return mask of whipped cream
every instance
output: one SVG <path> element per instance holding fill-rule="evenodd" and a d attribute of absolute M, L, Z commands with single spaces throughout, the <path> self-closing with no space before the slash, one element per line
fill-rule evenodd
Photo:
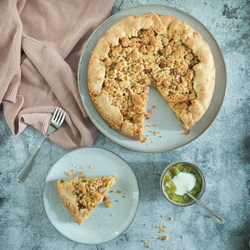
<path fill-rule="evenodd" d="M 188 192 L 189 191 L 193 189 L 196 183 L 196 179 L 194 175 L 189 173 L 181 172 L 179 172 L 178 175 L 174 176 L 174 178 L 172 180 L 176 186 L 177 190 L 175 192 L 176 195 L 180 195 L 181 196 Z"/>

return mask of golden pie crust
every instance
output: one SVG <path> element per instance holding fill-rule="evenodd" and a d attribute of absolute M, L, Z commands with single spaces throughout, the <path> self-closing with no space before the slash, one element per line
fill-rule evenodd
<path fill-rule="evenodd" d="M 118 180 L 116 176 L 88 177 L 80 177 L 80 176 L 73 179 L 66 181 L 61 180 L 57 182 L 57 186 L 58 192 L 62 201 L 64 205 L 68 210 L 70 214 L 76 221 L 80 226 L 83 221 L 87 219 L 93 211 L 104 198 L 108 191 L 115 185 Z"/>
<path fill-rule="evenodd" d="M 114 24 L 99 41 L 92 53 L 89 64 L 88 73 L 88 85 L 91 98 L 98 112 L 112 128 L 131 138 L 141 140 L 144 129 L 144 120 L 148 115 L 146 109 L 149 87 L 155 86 L 177 117 L 184 128 L 189 129 L 204 115 L 210 104 L 213 94 L 215 82 L 215 67 L 211 50 L 200 34 L 193 29 L 188 23 L 172 16 L 153 13 L 148 13 L 137 16 L 130 16 Z"/>

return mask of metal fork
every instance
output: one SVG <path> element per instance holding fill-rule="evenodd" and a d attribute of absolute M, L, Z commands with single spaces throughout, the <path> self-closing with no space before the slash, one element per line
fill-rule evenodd
<path fill-rule="evenodd" d="M 59 129 L 61 126 L 65 118 L 66 114 L 66 112 L 62 109 L 57 107 L 54 113 L 51 121 L 49 127 L 47 134 L 45 136 L 43 141 L 42 141 L 34 155 L 33 155 L 19 172 L 16 177 L 16 181 L 22 183 L 25 179 L 33 162 L 37 155 L 40 150 L 51 133 Z"/>

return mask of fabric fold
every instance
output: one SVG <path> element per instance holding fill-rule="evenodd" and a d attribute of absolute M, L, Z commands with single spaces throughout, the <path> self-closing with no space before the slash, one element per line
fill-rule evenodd
<path fill-rule="evenodd" d="M 78 90 L 76 74 L 79 58 L 87 40 L 92 33 L 110 14 L 114 0 L 104 1 L 100 0 L 84 1 L 54 1 L 46 0 L 42 1 L 8 0 L 0 2 L 0 29 L 4 31 L 3 38 L 0 42 L 0 69 L 2 73 L 0 77 L 0 103 L 3 103 L 4 115 L 9 126 L 14 134 L 18 135 L 25 129 L 27 125 L 31 125 L 44 134 L 47 132 L 49 122 L 56 107 L 62 107 L 67 113 L 65 121 L 59 130 L 51 134 L 49 138 L 54 142 L 68 150 L 79 147 L 92 145 L 98 134 L 98 130 L 91 122 L 82 104 Z M 6 18 L 10 18 L 11 22 L 6 22 Z"/>

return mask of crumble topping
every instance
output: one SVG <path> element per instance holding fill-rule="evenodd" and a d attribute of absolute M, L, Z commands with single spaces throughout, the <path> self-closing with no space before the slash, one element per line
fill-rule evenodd
<path fill-rule="evenodd" d="M 118 107 L 122 113 L 124 122 L 137 123 L 141 124 L 144 117 L 147 113 L 145 105 L 148 98 L 149 86 L 155 86 L 167 102 L 177 115 L 186 113 L 191 100 L 196 99 L 196 93 L 193 88 L 194 71 L 192 69 L 199 61 L 197 57 L 193 54 L 191 49 L 184 45 L 182 41 L 174 38 L 170 40 L 163 35 L 159 35 L 151 29 L 141 29 L 136 37 L 125 37 L 120 40 L 118 46 L 111 47 L 108 56 L 104 61 L 106 67 L 105 78 L 102 87 L 102 91 L 109 93 L 109 97 L 112 105 Z"/>
<path fill-rule="evenodd" d="M 76 178 L 71 180 L 70 180 L 73 185 L 76 189 L 72 192 L 77 195 L 77 205 L 79 209 L 85 209 L 90 210 L 90 208 L 95 208 L 101 200 L 102 198 L 101 194 L 105 192 L 107 188 L 105 186 L 105 179 L 99 178 L 94 178 L 89 180 L 86 178 L 80 176 Z"/>

